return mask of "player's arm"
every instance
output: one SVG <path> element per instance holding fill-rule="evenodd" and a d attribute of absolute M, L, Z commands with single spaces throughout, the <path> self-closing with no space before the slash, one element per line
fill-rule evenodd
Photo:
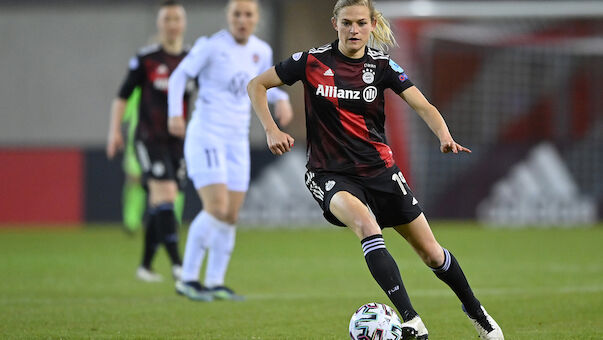
<path fill-rule="evenodd" d="M 264 128 L 266 133 L 268 146 L 272 154 L 281 155 L 291 150 L 294 140 L 290 135 L 281 131 L 272 117 L 268 105 L 267 91 L 272 88 L 280 86 L 284 84 L 277 74 L 274 67 L 272 67 L 250 81 L 247 87 L 248 92 L 252 105 L 257 116 Z"/>
<path fill-rule="evenodd" d="M 185 70 L 179 66 L 172 72 L 169 78 L 168 87 L 168 129 L 169 133 L 180 138 L 184 138 L 186 129 L 186 123 L 184 119 L 183 107 L 182 102 L 188 77 Z"/>
<path fill-rule="evenodd" d="M 168 130 L 170 134 L 179 137 L 184 138 L 186 130 L 186 123 L 184 118 L 183 105 L 183 99 L 187 82 L 189 78 L 196 78 L 207 63 L 211 51 L 207 46 L 207 37 L 200 37 L 196 42 L 193 48 L 170 75 L 168 85 Z"/>
<path fill-rule="evenodd" d="M 293 112 L 291 104 L 289 100 L 289 95 L 284 91 L 276 87 L 275 87 L 268 90 L 267 95 L 267 99 L 269 103 L 274 104 L 274 116 L 278 121 L 281 126 L 287 126 L 291 121 L 293 117 Z M 263 62 L 261 70 L 265 71 L 269 69 L 273 66 L 273 54 L 272 50 L 269 46 L 266 51 L 266 57 L 262 58 Z"/>
<path fill-rule="evenodd" d="M 106 152 L 108 159 L 113 159 L 117 153 L 119 151 L 123 149 L 124 143 L 123 136 L 121 130 L 121 125 L 127 103 L 127 101 L 118 97 L 113 100 L 111 107 L 111 112 L 108 135 L 107 138 Z"/>
<path fill-rule="evenodd" d="M 267 93 L 267 98 L 268 102 L 274 104 L 275 114 L 276 118 L 282 126 L 286 126 L 290 123 L 293 118 L 293 112 L 291 104 L 289 98 L 288 94 L 284 91 L 278 88 L 270 88 Z"/>
<path fill-rule="evenodd" d="M 415 86 L 412 86 L 400 93 L 400 97 L 406 101 L 419 115 L 426 123 L 439 140 L 441 152 L 446 153 L 450 152 L 457 153 L 462 151 L 470 153 L 472 151 L 454 141 L 444 120 L 437 108 L 431 104 Z"/>
<path fill-rule="evenodd" d="M 121 129 L 121 125 L 127 104 L 127 100 L 137 86 L 141 83 L 144 76 L 142 67 L 141 67 L 139 58 L 136 56 L 129 61 L 129 71 L 125 79 L 120 88 L 118 95 L 113 101 L 111 107 L 111 114 L 108 133 L 106 151 L 107 156 L 109 159 L 113 159 L 118 151 L 122 150 L 124 145 L 124 141 Z"/>

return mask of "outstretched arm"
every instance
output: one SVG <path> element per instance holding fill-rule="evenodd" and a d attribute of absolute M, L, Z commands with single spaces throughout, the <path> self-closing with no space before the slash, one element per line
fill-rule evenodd
<path fill-rule="evenodd" d="M 257 116 L 264 128 L 266 133 L 268 146 L 272 154 L 281 155 L 291 150 L 294 140 L 290 135 L 281 131 L 275 122 L 269 110 L 267 96 L 267 90 L 284 84 L 278 76 L 274 67 L 272 67 L 250 81 L 247 87 L 248 92 L 252 105 Z"/>
<path fill-rule="evenodd" d="M 455 153 L 462 152 L 466 152 L 471 153 L 471 150 L 462 146 L 454 141 L 444 120 L 440 113 L 423 95 L 415 86 L 412 86 L 400 93 L 400 97 L 404 99 L 419 115 L 426 123 L 439 140 L 441 152 L 446 153 L 451 152 Z"/>

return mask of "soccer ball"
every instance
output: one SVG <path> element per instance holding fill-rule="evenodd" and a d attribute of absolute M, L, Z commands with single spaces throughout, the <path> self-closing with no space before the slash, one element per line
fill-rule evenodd
<path fill-rule="evenodd" d="M 384 304 L 372 302 L 361 306 L 353 315 L 350 321 L 349 328 L 349 333 L 352 340 L 402 340 L 402 323 L 396 312 L 390 307 Z"/>

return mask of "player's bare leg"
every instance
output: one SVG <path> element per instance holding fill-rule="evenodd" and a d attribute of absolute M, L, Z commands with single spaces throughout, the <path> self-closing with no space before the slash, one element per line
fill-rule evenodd
<path fill-rule="evenodd" d="M 345 191 L 340 191 L 333 196 L 329 204 L 329 209 L 334 216 L 347 226 L 357 235 L 361 242 L 366 262 L 372 275 L 396 307 L 404 321 L 403 325 L 404 339 L 427 339 L 428 333 L 423 323 L 413 307 L 403 284 L 397 264 L 386 248 L 379 225 L 369 211 L 366 205 L 356 197 Z"/>
<path fill-rule="evenodd" d="M 443 249 L 436 240 L 423 213 L 409 224 L 398 226 L 394 228 L 398 233 L 406 239 L 426 265 L 432 268 L 438 267 L 444 263 L 445 256 L 444 255 Z"/>
<path fill-rule="evenodd" d="M 420 216 L 408 224 L 395 227 L 394 229 L 407 240 L 426 265 L 432 269 L 437 277 L 448 285 L 455 293 L 463 305 L 463 309 L 474 324 L 481 338 L 493 340 L 503 339 L 501 328 L 496 323 L 487 313 L 479 301 L 475 297 L 463 272 L 456 258 L 446 249 L 442 248 L 436 240 L 426 219 L 423 213 Z"/>

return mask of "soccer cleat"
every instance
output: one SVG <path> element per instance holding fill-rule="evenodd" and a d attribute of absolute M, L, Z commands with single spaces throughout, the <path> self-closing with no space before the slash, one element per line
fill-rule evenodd
<path fill-rule="evenodd" d="M 480 339 L 491 340 L 504 340 L 504 336 L 500 327 L 492 317 L 488 314 L 483 306 L 480 306 L 482 312 L 474 318 L 468 314 L 464 306 L 462 306 L 462 309 L 472 322 L 478 333 Z"/>
<path fill-rule="evenodd" d="M 196 281 L 189 281 L 185 282 L 181 281 L 176 281 L 175 286 L 177 294 L 185 296 L 194 301 L 209 302 L 213 300 L 213 296 L 212 292 L 198 282 Z"/>
<path fill-rule="evenodd" d="M 415 316 L 414 318 L 406 322 L 402 323 L 402 340 L 409 340 L 413 339 L 420 340 L 428 340 L 428 332 L 424 324 L 419 316 Z"/>
<path fill-rule="evenodd" d="M 209 289 L 212 293 L 214 298 L 217 300 L 223 300 L 240 301 L 244 301 L 245 299 L 242 295 L 238 295 L 231 289 L 225 286 L 217 286 Z"/>
<path fill-rule="evenodd" d="M 180 265 L 173 265 L 172 268 L 172 275 L 175 281 L 179 281 L 181 280 L 182 268 Z"/>
<path fill-rule="evenodd" d="M 153 271 L 142 266 L 140 266 L 139 268 L 138 266 L 136 273 L 136 277 L 142 281 L 149 282 L 159 282 L 163 281 L 163 279 L 161 275 L 154 272 Z"/>

